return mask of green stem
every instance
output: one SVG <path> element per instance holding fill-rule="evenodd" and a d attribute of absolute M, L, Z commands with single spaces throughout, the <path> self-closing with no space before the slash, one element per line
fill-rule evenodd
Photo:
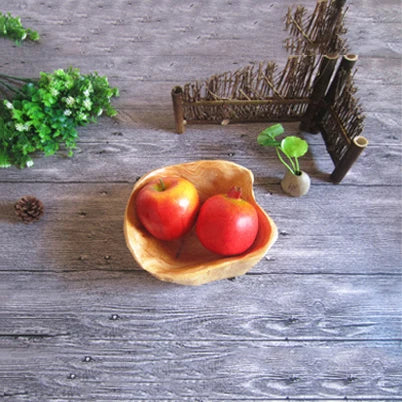
<path fill-rule="evenodd" d="M 288 168 L 291 173 L 295 174 L 294 169 L 292 169 L 292 167 L 287 163 L 285 161 L 282 157 L 279 151 L 279 147 L 274 148 L 276 149 L 277 155 L 280 160 L 284 165 L 284 166 Z M 292 164 L 293 166 L 293 161 L 290 160 Z"/>
<path fill-rule="evenodd" d="M 21 95 L 24 96 L 25 96 L 24 93 L 8 84 L 5 82 L 1 80 L 0 79 L 0 84 L 2 85 L 11 91 Z"/>
<path fill-rule="evenodd" d="M 163 182 L 162 178 L 159 179 L 159 183 L 161 190 L 161 191 L 165 191 L 166 189 L 166 187 L 164 181 Z"/>
<path fill-rule="evenodd" d="M 33 79 L 18 77 L 5 74 L 0 73 L 0 77 L 2 78 L 15 80 L 28 83 L 33 82 L 35 81 Z"/>
<path fill-rule="evenodd" d="M 288 159 L 288 160 L 291 164 L 293 173 L 297 172 L 296 171 L 296 167 L 295 163 L 292 158 L 292 157 L 287 154 L 280 146 L 279 149 L 279 150 L 283 152 L 283 153 Z"/>
<path fill-rule="evenodd" d="M 290 156 L 280 147 L 279 146 L 279 150 L 282 151 L 282 152 L 287 158 L 291 165 L 293 173 L 297 172 L 296 171 L 296 165 L 291 156 Z"/>
<path fill-rule="evenodd" d="M 8 94 L 0 85 L 0 93 L 4 94 L 5 99 L 7 99 Z"/>
<path fill-rule="evenodd" d="M 295 157 L 295 168 L 296 166 L 295 172 L 296 174 L 300 172 L 300 168 L 299 164 L 298 159 L 299 158 Z"/>

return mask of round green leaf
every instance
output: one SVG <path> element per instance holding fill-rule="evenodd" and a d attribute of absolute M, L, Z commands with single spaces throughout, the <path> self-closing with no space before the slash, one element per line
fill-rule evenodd
<path fill-rule="evenodd" d="M 294 136 L 288 136 L 281 141 L 281 148 L 285 154 L 289 156 L 290 157 L 295 157 L 297 158 L 302 156 L 307 152 L 308 148 L 308 143 L 304 140 L 298 137 Z"/>
<path fill-rule="evenodd" d="M 279 123 L 270 126 L 264 130 L 263 131 L 264 134 L 274 139 L 276 137 L 284 133 L 284 129 L 282 125 Z"/>

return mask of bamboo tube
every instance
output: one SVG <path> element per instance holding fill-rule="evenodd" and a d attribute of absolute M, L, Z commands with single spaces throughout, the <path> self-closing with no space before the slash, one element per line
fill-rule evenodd
<path fill-rule="evenodd" d="M 171 93 L 172 97 L 174 113 L 176 132 L 180 134 L 184 133 L 185 129 L 184 124 L 184 119 L 183 96 L 183 89 L 179 86 L 177 86 L 173 88 Z"/>
<path fill-rule="evenodd" d="M 319 128 L 321 126 L 321 122 L 324 117 L 326 113 L 333 105 L 335 101 L 337 96 L 345 84 L 353 67 L 358 60 L 358 56 L 353 54 L 347 54 L 349 55 L 344 55 L 338 68 L 336 72 L 333 80 L 327 93 L 316 114 L 315 119 L 316 124 Z"/>
<path fill-rule="evenodd" d="M 339 183 L 344 177 L 353 164 L 357 159 L 362 151 L 366 148 L 368 144 L 368 140 L 363 136 L 356 136 L 353 140 L 349 148 L 344 156 L 338 163 L 335 168 L 330 177 L 334 183 Z"/>
<path fill-rule="evenodd" d="M 348 76 L 358 59 L 358 55 L 348 54 L 349 55 L 344 55 L 338 68 L 330 87 L 326 96 L 325 97 L 325 101 L 329 107 L 331 106 L 335 100 L 337 91 L 339 93 L 339 88 L 343 87 L 348 77 Z"/>
<path fill-rule="evenodd" d="M 334 55 L 324 55 L 320 64 L 318 73 L 313 84 L 313 90 L 311 95 L 309 107 L 308 107 L 306 112 L 301 121 L 300 128 L 301 130 L 313 133 L 319 133 L 318 125 L 315 119 L 317 112 L 319 111 L 320 105 L 323 100 L 338 59 L 338 54 Z"/>
<path fill-rule="evenodd" d="M 346 1 L 347 0 L 334 0 L 334 4 L 336 8 L 340 10 L 345 5 Z"/>

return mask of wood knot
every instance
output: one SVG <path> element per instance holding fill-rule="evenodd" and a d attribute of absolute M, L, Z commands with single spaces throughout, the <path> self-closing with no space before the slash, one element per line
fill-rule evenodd
<path fill-rule="evenodd" d="M 357 378 L 351 375 L 350 375 L 346 378 L 346 382 L 349 383 L 351 383 L 357 380 Z"/>
<path fill-rule="evenodd" d="M 290 383 L 294 383 L 300 380 L 300 378 L 294 375 L 291 375 L 288 380 Z"/>

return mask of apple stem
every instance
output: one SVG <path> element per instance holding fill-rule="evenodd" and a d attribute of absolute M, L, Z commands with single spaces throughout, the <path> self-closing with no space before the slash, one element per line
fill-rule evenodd
<path fill-rule="evenodd" d="M 227 195 L 229 198 L 240 199 L 241 197 L 241 187 L 237 186 L 233 186 L 229 191 L 227 194 Z"/>
<path fill-rule="evenodd" d="M 164 182 L 162 178 L 160 178 L 159 181 L 160 191 L 165 191 L 166 189 L 165 183 Z"/>

